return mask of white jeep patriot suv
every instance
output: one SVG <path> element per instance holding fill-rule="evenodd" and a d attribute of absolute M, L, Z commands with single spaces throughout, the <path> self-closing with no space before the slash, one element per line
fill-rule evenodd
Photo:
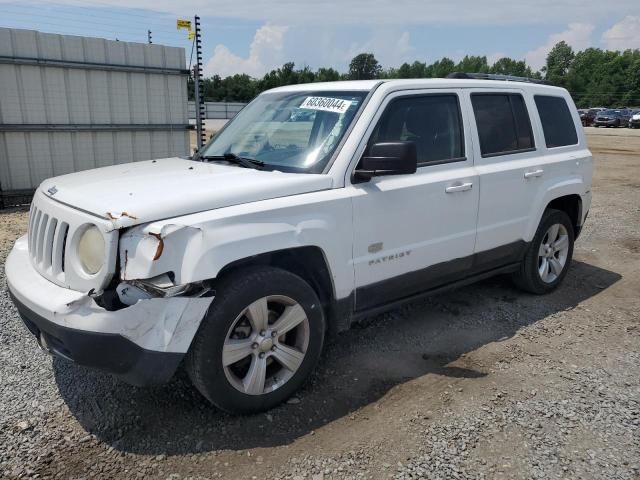
<path fill-rule="evenodd" d="M 446 79 L 336 82 L 287 86 L 263 93 L 248 105 L 191 160 L 171 158 L 124 164 L 61 176 L 43 182 L 33 197 L 28 234 L 17 241 L 5 264 L 8 287 L 23 320 L 45 350 L 79 364 L 105 370 L 137 385 L 166 382 L 183 363 L 195 387 L 214 404 L 230 412 L 254 412 L 271 408 L 291 396 L 310 374 L 320 355 L 327 332 L 347 329 L 353 320 L 437 291 L 507 272 L 526 291 L 542 295 L 561 284 L 571 262 L 574 243 L 587 216 L 591 200 L 592 160 L 575 106 L 566 90 L 511 78 L 477 80 L 463 74 Z"/>

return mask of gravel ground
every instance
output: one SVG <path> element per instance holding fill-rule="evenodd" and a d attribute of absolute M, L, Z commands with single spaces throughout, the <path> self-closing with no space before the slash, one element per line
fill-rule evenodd
<path fill-rule="evenodd" d="M 341 478 L 569 478 L 640 479 L 640 138 L 639 131 L 587 129 L 596 164 L 593 206 L 584 232 L 576 246 L 574 262 L 562 288 L 542 298 L 521 293 L 504 278 L 496 278 L 411 305 L 360 324 L 331 342 L 313 379 L 294 400 L 265 414 L 245 417 L 228 416 L 209 406 L 180 374 L 170 385 L 149 389 L 131 387 L 104 375 L 44 355 L 23 327 L 4 289 L 0 296 L 0 478 L 241 478 L 316 479 Z M 4 285 L 3 261 L 14 239 L 26 229 L 26 210 L 0 212 L 0 283 Z"/>

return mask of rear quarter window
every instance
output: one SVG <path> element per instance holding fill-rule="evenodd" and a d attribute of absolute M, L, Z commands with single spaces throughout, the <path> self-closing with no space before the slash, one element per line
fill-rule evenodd
<path fill-rule="evenodd" d="M 561 97 L 539 95 L 535 95 L 534 98 L 541 122 L 547 148 L 552 148 L 564 146 L 575 145 L 579 142 L 574 122 L 569 108 L 565 99 Z"/>

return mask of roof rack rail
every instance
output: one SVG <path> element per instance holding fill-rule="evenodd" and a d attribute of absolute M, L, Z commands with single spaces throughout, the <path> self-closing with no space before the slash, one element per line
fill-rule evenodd
<path fill-rule="evenodd" d="M 453 72 L 448 74 L 446 78 L 457 79 L 470 79 L 493 80 L 508 81 L 532 83 L 549 85 L 549 82 L 542 80 L 526 77 L 522 77 L 510 75 L 497 74 L 479 73 Z"/>

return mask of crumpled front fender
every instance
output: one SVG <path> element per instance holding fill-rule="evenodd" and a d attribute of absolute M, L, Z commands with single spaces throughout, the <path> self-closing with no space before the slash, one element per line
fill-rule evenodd
<path fill-rule="evenodd" d="M 160 228 L 154 228 L 153 224 L 134 227 L 127 231 L 121 236 L 119 249 L 120 263 L 120 280 L 148 279 L 169 272 L 174 272 L 180 269 L 185 260 L 185 256 L 192 252 L 202 240 L 203 233 L 201 229 L 197 227 L 171 224 L 164 225 Z"/>

